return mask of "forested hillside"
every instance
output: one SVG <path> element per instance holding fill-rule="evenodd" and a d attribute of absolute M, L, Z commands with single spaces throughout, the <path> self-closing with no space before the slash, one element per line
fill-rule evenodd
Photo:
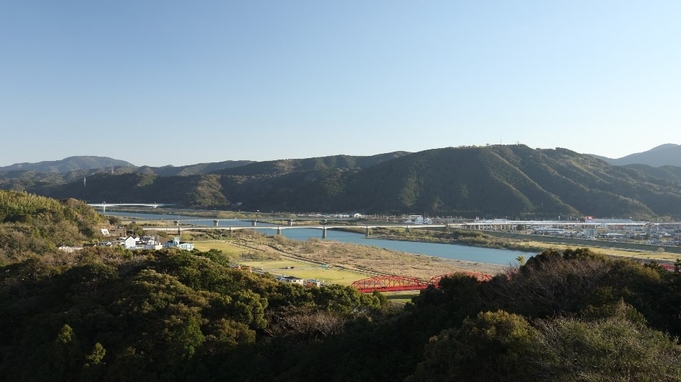
<path fill-rule="evenodd" d="M 52 246 L 23 246 L 12 244 L 17 231 L 30 241 L 56 243 L 55 234 L 72 225 L 90 227 L 99 221 L 93 210 L 77 201 L 61 202 L 27 194 L 2 191 L 0 197 L 3 234 L 0 238 L 0 371 L 0 381 L 288 381 L 295 380 L 342 381 L 510 381 L 533 380 L 570 381 L 681 381 L 681 348 L 676 337 L 681 334 L 681 275 L 653 264 L 644 265 L 626 260 L 610 260 L 586 250 L 548 251 L 529 259 L 526 264 L 484 282 L 459 273 L 443 279 L 437 288 L 430 287 L 405 306 L 393 305 L 381 293 L 361 294 L 352 288 L 334 285 L 308 288 L 230 267 L 231 258 L 220 251 L 132 251 L 119 248 L 89 247 L 74 253 L 59 252 Z M 92 237 L 78 229 L 71 229 L 74 239 Z"/>
<path fill-rule="evenodd" d="M 647 165 L 642 165 L 632 164 L 630 165 L 625 165 L 624 167 L 636 170 L 651 178 L 663 179 L 677 185 L 681 185 L 681 167 L 671 166 L 667 165 L 667 166 L 654 167 Z"/>
<path fill-rule="evenodd" d="M 270 176 L 283 175 L 298 172 L 320 171 L 340 169 L 359 169 L 371 167 L 379 163 L 387 161 L 410 154 L 406 152 L 394 152 L 392 153 L 381 154 L 370 156 L 354 156 L 342 155 L 301 159 L 290 159 L 259 162 L 236 168 L 227 169 L 215 172 L 225 175 Z"/>
<path fill-rule="evenodd" d="M 161 202 L 196 208 L 235 208 L 254 211 L 350 212 L 430 215 L 499 218 L 555 218 L 563 216 L 631 217 L 641 219 L 671 216 L 681 218 L 681 190 L 678 186 L 681 169 L 674 167 L 651 168 L 643 166 L 621 167 L 610 165 L 589 155 L 583 155 L 564 149 L 547 150 L 533 149 L 523 145 L 494 145 L 483 147 L 467 147 L 436 149 L 411 154 L 395 153 L 366 157 L 352 157 L 344 156 L 260 162 L 204 174 L 161 176 L 152 171 L 115 174 L 99 173 L 87 177 L 87 185 L 81 177 L 60 182 L 48 177 L 42 179 L 34 175 L 24 178 L 0 179 L 0 187 L 27 191 L 56 198 L 76 198 L 90 202 Z"/>
<path fill-rule="evenodd" d="M 5 191 L 0 190 L 0 265 L 34 254 L 41 254 L 47 252 L 54 252 L 60 245 L 79 245 L 88 240 L 95 238 L 98 234 L 97 227 L 105 223 L 103 217 L 83 202 L 72 199 L 68 199 L 60 201 L 44 197 L 19 192 Z"/>

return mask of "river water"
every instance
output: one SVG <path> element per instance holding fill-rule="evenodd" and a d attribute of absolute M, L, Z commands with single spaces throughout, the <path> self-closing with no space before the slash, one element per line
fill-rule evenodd
<path fill-rule="evenodd" d="M 484 263 L 503 265 L 517 265 L 517 257 L 522 255 L 527 259 L 536 254 L 513 250 L 484 248 L 452 244 L 402 241 L 371 238 L 366 238 L 364 234 L 328 229 L 326 240 L 370 246 L 415 254 L 420 254 L 438 257 Z M 160 220 L 171 221 L 178 220 L 185 224 L 191 224 L 197 226 L 213 226 L 215 219 L 209 219 L 178 215 L 135 213 L 106 211 L 106 215 L 125 217 L 143 220 Z M 282 229 L 282 233 L 285 237 L 301 241 L 323 237 L 320 229 Z M 251 220 L 239 220 L 219 219 L 219 226 L 224 227 L 233 226 L 237 227 L 251 226 Z M 272 235 L 276 234 L 276 226 L 258 222 L 258 227 L 272 227 L 272 230 L 260 230 L 258 231 Z"/>

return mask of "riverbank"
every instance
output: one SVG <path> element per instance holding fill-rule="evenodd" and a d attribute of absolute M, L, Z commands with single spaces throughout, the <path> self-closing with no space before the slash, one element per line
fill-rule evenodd
<path fill-rule="evenodd" d="M 333 240 L 307 239 L 294 240 L 279 236 L 259 235 L 259 241 L 269 240 L 270 244 L 260 244 L 260 251 L 278 251 L 289 258 L 319 264 L 327 264 L 357 272 L 407 276 L 427 279 L 433 276 L 459 271 L 468 271 L 495 274 L 516 263 L 513 256 L 496 265 L 478 262 L 476 257 L 464 260 L 431 256 L 413 254 L 424 252 L 409 251 L 410 253 L 389 250 L 375 247 L 366 240 L 366 244 L 342 244 Z M 393 241 L 464 245 L 468 247 L 513 250 L 529 253 L 538 253 L 548 248 L 559 249 L 585 247 L 584 245 L 575 245 L 534 241 L 546 237 L 536 236 L 524 236 L 506 237 L 492 236 L 495 233 L 468 230 L 411 228 L 389 228 L 371 229 L 370 236 L 378 241 L 388 240 Z M 601 248 L 586 246 L 596 252 L 612 256 L 624 256 L 645 261 L 673 262 L 676 255 L 668 253 L 647 253 L 615 250 L 611 248 L 606 251 Z M 231 240 L 226 232 L 206 229 L 197 239 Z M 359 233 L 364 231 L 363 227 L 347 228 L 339 230 Z M 188 231 L 182 231 L 183 236 L 189 235 Z M 137 224 L 144 225 L 143 221 L 138 220 Z"/>
<path fill-rule="evenodd" d="M 526 252 L 532 252 L 539 253 L 547 248 L 540 245 L 534 245 L 528 240 L 516 240 L 505 238 L 496 238 L 481 231 L 469 230 L 446 230 L 438 231 L 430 229 L 414 229 L 408 230 L 401 228 L 385 229 L 387 228 L 377 228 L 370 234 L 374 238 L 390 240 L 421 242 L 462 245 L 482 248 L 514 250 Z"/>
<path fill-rule="evenodd" d="M 515 250 L 539 253 L 548 249 L 562 250 L 572 248 L 588 248 L 594 252 L 613 258 L 624 257 L 645 262 L 654 261 L 665 264 L 672 264 L 677 260 L 681 259 L 681 248 L 675 247 L 644 246 L 627 243 L 613 242 L 607 242 L 596 240 L 588 240 L 558 237 L 531 235 L 524 235 L 515 233 L 457 230 L 450 232 L 445 232 L 429 230 L 413 230 L 409 231 L 397 229 L 377 229 L 372 237 L 389 240 L 428 242 L 463 245 L 477 247 Z"/>
<path fill-rule="evenodd" d="M 269 260 L 276 261 L 281 257 L 299 261 L 304 261 L 317 267 L 323 275 L 323 269 L 344 269 L 350 272 L 359 273 L 368 277 L 375 275 L 395 275 L 420 278 L 426 280 L 432 277 L 455 272 L 475 272 L 493 275 L 506 271 L 511 265 L 500 265 L 413 254 L 389 250 L 372 246 L 336 242 L 331 240 L 312 239 L 304 241 L 300 241 L 279 236 L 258 235 L 246 232 L 236 232 L 233 236 L 228 239 L 215 242 L 214 246 L 218 249 L 227 245 L 241 248 L 244 253 L 255 251 L 259 252 L 262 259 L 254 259 L 253 254 L 241 258 L 240 262 L 248 264 L 249 262 Z M 199 248 L 205 248 L 204 244 L 197 242 Z"/>

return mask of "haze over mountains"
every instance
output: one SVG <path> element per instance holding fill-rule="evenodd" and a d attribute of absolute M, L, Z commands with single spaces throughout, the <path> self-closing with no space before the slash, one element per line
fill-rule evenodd
<path fill-rule="evenodd" d="M 254 163 L 260 163 L 264 166 L 271 166 L 274 162 L 278 163 L 282 160 L 257 162 L 248 160 L 235 160 L 207 163 L 203 163 L 181 166 L 164 166 L 160 167 L 142 166 L 137 166 L 126 161 L 106 157 L 94 156 L 73 156 L 59 160 L 30 163 L 16 163 L 8 166 L 0 167 L 0 173 L 15 171 L 29 171 L 51 173 L 61 173 L 82 170 L 122 168 L 135 168 L 142 172 L 150 172 L 161 176 L 180 175 L 186 175 L 206 173 L 228 168 L 239 167 Z M 630 165 L 646 165 L 654 167 L 669 166 L 681 167 L 681 145 L 675 144 L 664 144 L 643 152 L 630 154 L 620 158 L 615 159 L 592 154 L 596 158 L 603 160 L 610 164 L 619 166 Z M 369 162 L 388 156 L 402 156 L 410 153 L 404 151 L 363 157 L 340 155 L 323 158 L 338 158 L 342 161 L 352 161 L 358 158 L 361 163 L 366 157 Z M 347 164 L 343 167 L 354 168 L 355 164 Z M 302 161 L 302 159 L 294 159 L 293 161 Z"/>
<path fill-rule="evenodd" d="M 565 149 L 532 149 L 523 145 L 494 145 L 482 147 L 466 147 L 435 149 L 414 153 L 398 152 L 362 157 L 340 155 L 318 158 L 292 159 L 262 162 L 232 161 L 176 167 L 137 167 L 125 165 L 98 170 L 82 169 L 61 173 L 43 173 L 32 171 L 13 171 L 0 173 L 0 188 L 26 191 L 55 198 L 75 198 L 91 202 L 162 202 L 195 208 L 236 208 L 255 211 L 318 212 L 409 213 L 445 216 L 516 218 L 550 218 L 590 215 L 602 217 L 625 217 L 646 218 L 681 215 L 681 167 L 670 166 L 654 167 L 648 164 L 616 166 L 590 155 L 581 154 Z M 672 152 L 681 148 L 677 145 L 663 145 L 647 152 L 628 156 L 649 163 L 664 157 L 674 159 Z M 45 168 L 59 168 L 54 164 Z"/>
<path fill-rule="evenodd" d="M 643 152 L 635 153 L 616 159 L 612 159 L 604 157 L 597 157 L 603 160 L 611 164 L 621 166 L 626 165 L 646 165 L 654 167 L 669 166 L 674 166 L 681 167 L 681 145 L 675 144 L 664 144 Z"/>
<path fill-rule="evenodd" d="M 136 167 L 128 162 L 107 157 L 91 156 L 72 156 L 61 160 L 49 161 L 45 161 L 34 163 L 18 163 L 8 166 L 0 167 L 0 172 L 21 171 L 31 171 L 49 173 L 61 173 L 73 171 L 95 169 L 100 169 L 114 167 Z"/>

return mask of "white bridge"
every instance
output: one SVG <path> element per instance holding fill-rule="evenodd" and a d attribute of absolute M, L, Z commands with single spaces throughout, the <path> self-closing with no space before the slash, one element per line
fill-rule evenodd
<path fill-rule="evenodd" d="M 252 221 L 252 226 L 207 226 L 191 226 L 161 227 L 150 226 L 140 228 L 151 231 L 177 231 L 179 235 L 180 231 L 199 230 L 225 230 L 230 232 L 247 229 L 250 230 L 276 230 L 279 235 L 283 229 L 316 229 L 320 230 L 322 234 L 322 238 L 326 238 L 327 234 L 327 230 L 364 230 L 365 235 L 369 236 L 371 229 L 380 228 L 399 228 L 408 230 L 416 228 L 438 228 L 443 229 L 448 226 L 443 224 L 433 225 L 339 225 L 335 226 L 329 225 L 311 225 L 289 226 L 257 226 L 257 221 Z"/>
<path fill-rule="evenodd" d="M 607 228 L 641 228 L 652 224 L 644 221 L 589 221 L 585 222 L 575 221 L 521 221 L 499 220 L 483 220 L 471 222 L 442 224 L 389 224 L 367 225 L 305 225 L 293 226 L 293 222 L 289 220 L 289 225 L 257 226 L 258 220 L 251 220 L 251 226 L 219 226 L 220 219 L 214 219 L 214 226 L 182 226 L 179 219 L 175 221 L 176 227 L 141 227 L 144 229 L 160 231 L 174 231 L 189 230 L 226 230 L 230 232 L 246 229 L 257 230 L 276 230 L 279 235 L 283 229 L 317 229 L 321 231 L 322 238 L 326 238 L 326 230 L 363 230 L 368 237 L 371 229 L 382 228 L 397 228 L 409 230 L 414 229 L 461 229 L 491 231 L 500 230 L 515 230 L 519 225 L 525 228 L 564 229 Z"/>
<path fill-rule="evenodd" d="M 110 203 L 102 202 L 104 203 L 87 204 L 94 208 L 101 208 L 103 212 L 106 212 L 106 207 L 146 207 L 155 208 L 159 207 L 170 206 L 174 204 L 154 203 Z"/>

